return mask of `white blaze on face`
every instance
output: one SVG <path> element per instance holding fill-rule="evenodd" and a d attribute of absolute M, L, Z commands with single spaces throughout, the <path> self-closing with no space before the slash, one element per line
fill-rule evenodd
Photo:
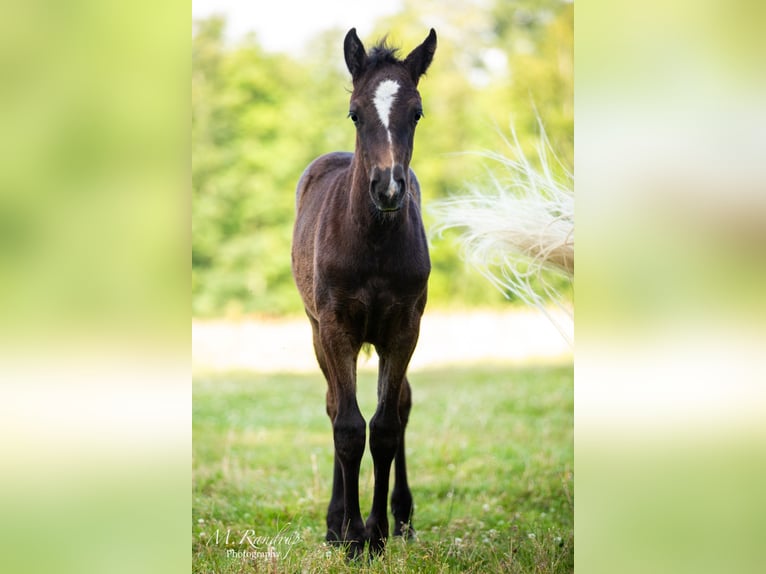
<path fill-rule="evenodd" d="M 389 120 L 391 109 L 400 86 L 398 82 L 391 80 L 383 80 L 378 86 L 375 92 L 374 100 L 373 100 L 381 122 L 388 131 Z M 389 131 L 389 142 L 391 138 Z"/>
<path fill-rule="evenodd" d="M 376 89 L 373 101 L 380 120 L 383 125 L 387 130 L 387 134 L 391 156 L 391 173 L 388 193 L 391 197 L 396 191 L 396 185 L 393 178 L 393 169 L 395 164 L 393 152 L 393 146 L 391 133 L 389 127 L 389 121 L 391 110 L 400 86 L 398 82 L 389 79 L 381 82 Z"/>

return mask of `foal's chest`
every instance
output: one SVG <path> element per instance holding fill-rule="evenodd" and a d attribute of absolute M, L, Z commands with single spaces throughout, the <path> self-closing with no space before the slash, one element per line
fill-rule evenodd
<path fill-rule="evenodd" d="M 357 259 L 338 275 L 340 280 L 337 286 L 341 292 L 346 292 L 353 298 L 363 300 L 368 306 L 379 305 L 385 307 L 397 303 L 403 303 L 420 297 L 425 291 L 430 270 L 430 266 L 427 261 L 414 261 L 401 254 L 395 257 L 377 257 L 370 255 Z"/>
<path fill-rule="evenodd" d="M 359 311 L 378 314 L 393 306 L 414 306 L 425 295 L 430 271 L 430 263 L 425 242 L 415 239 L 409 247 L 397 242 L 382 243 L 371 246 L 359 243 L 347 245 L 350 249 L 340 257 L 334 256 L 332 261 L 325 260 L 323 265 L 318 266 L 319 274 L 318 283 L 325 286 L 336 307 L 349 305 Z M 323 259 L 323 254 L 317 254 Z"/>

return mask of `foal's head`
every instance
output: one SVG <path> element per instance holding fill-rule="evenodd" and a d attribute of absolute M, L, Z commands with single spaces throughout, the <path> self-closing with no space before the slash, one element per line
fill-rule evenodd
<path fill-rule="evenodd" d="M 356 151 L 369 179 L 369 194 L 374 205 L 380 212 L 394 212 L 401 208 L 409 192 L 409 165 L 412 154 L 415 128 L 423 113 L 421 99 L 417 89 L 419 78 L 425 73 L 431 62 L 436 48 L 436 33 L 432 28 L 428 37 L 403 60 L 396 58 L 396 51 L 381 44 L 373 48 L 368 55 L 354 28 L 346 36 L 344 44 L 345 61 L 352 76 L 353 90 L 350 102 L 349 116 L 357 128 Z"/>

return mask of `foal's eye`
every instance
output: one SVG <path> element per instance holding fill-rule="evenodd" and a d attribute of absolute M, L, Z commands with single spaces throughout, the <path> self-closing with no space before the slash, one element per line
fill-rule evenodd
<path fill-rule="evenodd" d="M 351 111 L 353 112 L 349 112 L 348 116 L 352 121 L 355 125 L 358 124 L 359 119 L 358 115 L 355 112 Z"/>
<path fill-rule="evenodd" d="M 413 123 L 417 125 L 418 122 L 424 115 L 422 110 L 416 110 L 413 115 Z"/>

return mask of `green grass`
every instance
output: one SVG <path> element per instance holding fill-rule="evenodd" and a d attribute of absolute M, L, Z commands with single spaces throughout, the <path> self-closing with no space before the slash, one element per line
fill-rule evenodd
<path fill-rule="evenodd" d="M 331 426 L 324 412 L 325 384 L 320 375 L 198 374 L 193 382 L 193 483 L 192 528 L 193 573 L 283 572 L 573 572 L 573 374 L 571 365 L 536 367 L 481 366 L 412 373 L 413 406 L 407 438 L 409 479 L 415 503 L 414 523 L 419 539 L 408 542 L 391 539 L 384 558 L 347 564 L 339 550 L 324 545 L 324 516 L 330 493 L 333 454 Z M 375 405 L 375 374 L 359 374 L 359 402 L 368 422 Z M 360 492 L 363 516 L 369 511 L 372 492 L 372 463 L 368 450 L 362 462 Z M 270 545 L 279 557 L 231 555 L 231 551 L 267 552 Z"/>

